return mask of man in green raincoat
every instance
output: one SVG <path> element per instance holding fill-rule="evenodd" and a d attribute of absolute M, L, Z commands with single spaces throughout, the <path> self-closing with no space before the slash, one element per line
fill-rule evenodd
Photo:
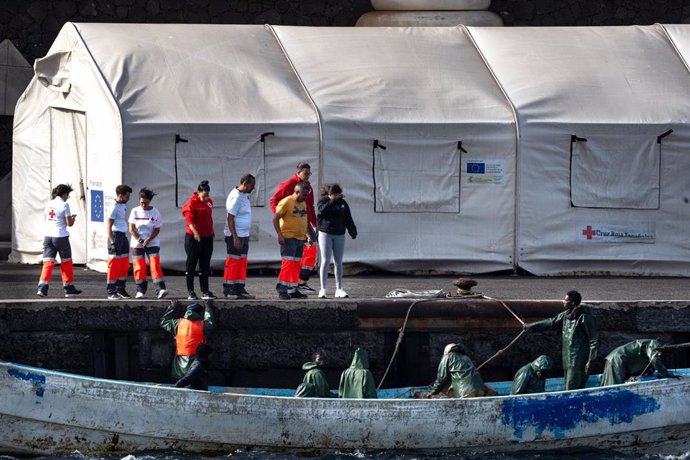
<path fill-rule="evenodd" d="M 562 328 L 562 358 L 565 375 L 565 390 L 585 388 L 591 363 L 597 357 L 598 343 L 598 334 L 596 324 L 596 320 L 590 307 L 581 303 L 581 294 L 576 291 L 568 291 L 563 302 L 565 311 L 552 318 L 537 322 L 525 324 L 523 328 L 533 331 Z"/>
<path fill-rule="evenodd" d="M 195 302 L 186 307 L 183 317 L 180 318 L 176 311 L 177 304 L 173 303 L 166 308 L 160 323 L 161 327 L 175 337 L 176 350 L 171 369 L 171 376 L 176 381 L 185 376 L 195 356 L 196 348 L 199 343 L 205 343 L 207 337 L 212 332 L 214 323 L 213 306 L 213 300 L 207 300 L 205 306 Z"/>
<path fill-rule="evenodd" d="M 518 370 L 514 377 L 510 395 L 522 394 L 539 393 L 545 392 L 545 372 L 552 368 L 552 361 L 550 357 L 545 355 L 541 355 L 532 362 L 527 364 Z"/>
<path fill-rule="evenodd" d="M 438 366 L 436 381 L 432 384 L 430 392 L 423 396 L 429 398 L 446 391 L 449 385 L 452 389 L 454 397 L 461 398 L 465 398 L 487 396 L 496 394 L 495 390 L 488 387 L 484 384 L 483 380 L 468 355 L 466 350 L 462 344 L 458 343 L 451 343 L 446 346 L 444 350 L 444 354 Z"/>
<path fill-rule="evenodd" d="M 302 382 L 298 387 L 296 391 L 295 397 L 320 397 L 327 398 L 336 396 L 330 391 L 330 387 L 327 381 L 325 373 L 321 368 L 325 363 L 325 356 L 322 351 L 318 351 L 313 354 L 311 362 L 307 362 L 303 364 L 302 369 L 307 371 Z"/>
<path fill-rule="evenodd" d="M 369 361 L 367 352 L 363 349 L 357 348 L 354 353 L 350 367 L 341 373 L 338 395 L 341 398 L 373 399 L 377 398 L 376 388 L 373 375 L 369 369 Z"/>
<path fill-rule="evenodd" d="M 625 344 L 616 348 L 606 356 L 604 370 L 602 374 L 601 381 L 602 386 L 621 384 L 628 380 L 631 377 L 636 377 L 642 374 L 642 372 L 648 369 L 656 370 L 661 377 L 668 377 L 668 371 L 660 359 L 661 352 L 657 349 L 663 345 L 658 340 L 648 339 L 640 339 Z"/>

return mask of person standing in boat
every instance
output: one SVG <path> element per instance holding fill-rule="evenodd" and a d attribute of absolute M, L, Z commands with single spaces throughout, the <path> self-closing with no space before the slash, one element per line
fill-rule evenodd
<path fill-rule="evenodd" d="M 306 371 L 303 381 L 296 390 L 295 397 L 318 397 L 327 398 L 336 396 L 330 390 L 330 386 L 326 378 L 325 373 L 322 368 L 325 363 L 325 354 L 321 351 L 317 351 L 312 356 L 312 361 L 304 363 L 302 369 Z"/>
<path fill-rule="evenodd" d="M 537 331 L 560 328 L 562 332 L 562 358 L 564 371 L 565 389 L 568 390 L 585 388 L 591 364 L 597 358 L 598 348 L 598 335 L 596 320 L 590 307 L 581 303 L 581 296 L 579 292 L 572 290 L 567 293 L 563 301 L 564 311 L 555 317 L 537 322 L 525 324 L 524 329 L 531 331 Z"/>
<path fill-rule="evenodd" d="M 314 205 L 314 196 L 312 186 L 308 179 L 312 176 L 310 164 L 301 161 L 297 166 L 295 174 L 288 179 L 280 183 L 269 202 L 272 211 L 275 215 L 279 203 L 284 199 L 292 195 L 294 190 L 295 186 L 301 183 L 306 183 L 309 188 L 309 191 L 305 199 L 305 203 L 307 214 L 308 228 L 306 243 L 303 246 L 302 254 L 300 262 L 301 269 L 299 274 L 298 289 L 311 292 L 315 290 L 306 284 L 309 280 L 312 272 L 315 269 L 318 252 L 316 233 L 315 229 L 317 224 L 316 215 Z"/>
<path fill-rule="evenodd" d="M 235 297 L 239 300 L 254 299 L 255 297 L 247 292 L 245 285 L 247 269 L 247 260 L 252 217 L 251 206 L 248 195 L 253 191 L 256 185 L 256 178 L 251 174 L 245 174 L 240 179 L 240 184 L 230 192 L 226 200 L 226 209 L 227 213 L 224 231 L 227 253 L 224 271 L 223 293 L 225 297 Z"/>
<path fill-rule="evenodd" d="M 350 367 L 344 371 L 341 375 L 338 393 L 339 398 L 366 399 L 377 399 L 376 387 L 373 375 L 369 369 L 369 361 L 367 352 L 361 348 L 357 348 L 354 353 Z"/>
<path fill-rule="evenodd" d="M 182 318 L 177 317 L 177 306 L 174 302 L 166 308 L 160 323 L 161 327 L 175 338 L 176 350 L 171 369 L 171 375 L 174 380 L 178 380 L 186 375 L 196 355 L 197 346 L 201 343 L 205 343 L 207 338 L 214 328 L 213 300 L 208 300 L 204 306 L 199 303 L 193 303 L 187 306 Z"/>
<path fill-rule="evenodd" d="M 451 397 L 462 398 L 468 398 L 490 396 L 497 394 L 495 390 L 485 385 L 478 371 L 470 359 L 464 346 L 460 343 L 450 343 L 445 347 L 443 356 L 438 366 L 437 377 L 431 387 L 431 391 L 422 396 L 426 398 L 431 398 L 440 394 L 444 393 Z"/>
<path fill-rule="evenodd" d="M 65 297 L 73 297 L 83 293 L 74 286 L 74 274 L 71 249 L 67 227 L 73 226 L 77 214 L 72 214 L 67 200 L 73 189 L 69 184 L 60 184 L 51 191 L 52 200 L 47 205 L 44 212 L 45 228 L 43 247 L 43 266 L 38 285 L 37 293 L 38 297 L 47 297 L 49 286 L 56 261 L 56 256 L 60 254 L 60 262 L 61 275 Z"/>
<path fill-rule="evenodd" d="M 183 388 L 187 388 L 195 390 L 199 390 L 208 391 L 208 372 L 210 367 L 213 350 L 211 346 L 204 343 L 201 343 L 197 345 L 195 352 L 196 357 L 195 358 L 184 376 L 175 383 L 175 387 Z"/>
<path fill-rule="evenodd" d="M 510 395 L 538 393 L 545 392 L 545 373 L 552 368 L 552 361 L 550 357 L 546 355 L 541 355 L 532 362 L 527 364 L 518 370 L 514 377 Z"/>
<path fill-rule="evenodd" d="M 606 356 L 604 370 L 601 377 L 601 386 L 621 384 L 625 382 L 632 377 L 639 377 L 644 371 L 649 370 L 655 371 L 662 377 L 668 377 L 669 373 L 660 358 L 661 353 L 659 349 L 662 345 L 661 341 L 650 339 L 640 339 L 625 344 L 616 348 Z"/>

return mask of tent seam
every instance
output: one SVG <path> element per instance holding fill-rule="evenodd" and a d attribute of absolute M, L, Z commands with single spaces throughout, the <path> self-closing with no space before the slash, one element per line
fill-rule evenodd
<path fill-rule="evenodd" d="M 514 233 L 513 238 L 513 266 L 516 270 L 518 266 L 518 233 L 519 221 L 518 217 L 519 205 L 519 172 L 520 142 L 520 130 L 516 108 L 514 103 L 503 86 L 482 52 L 471 31 L 467 26 L 460 24 L 458 27 L 465 33 L 479 55 L 510 107 L 512 113 L 515 126 L 515 186 L 514 201 L 515 205 L 514 210 L 514 224 L 513 229 Z"/>
<path fill-rule="evenodd" d="M 276 30 L 272 25 L 266 24 L 265 27 L 269 29 L 284 55 L 292 70 L 314 110 L 316 116 L 319 136 L 318 160 L 319 164 L 319 183 L 323 183 L 323 139 L 322 120 L 320 111 L 317 105 L 296 68 L 287 51 L 277 34 Z"/>

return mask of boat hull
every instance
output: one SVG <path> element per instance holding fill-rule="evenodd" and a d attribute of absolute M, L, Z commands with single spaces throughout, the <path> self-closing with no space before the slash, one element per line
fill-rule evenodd
<path fill-rule="evenodd" d="M 76 450 L 89 455 L 165 450 L 213 454 L 249 448 L 266 450 L 319 452 L 361 450 L 509 452 L 567 449 L 607 449 L 639 454 L 648 453 L 679 454 L 690 450 L 690 383 L 688 378 L 661 380 L 611 387 L 523 396 L 502 396 L 489 398 L 428 400 L 402 399 L 359 400 L 313 399 L 200 392 L 161 386 L 89 378 L 0 362 L 0 450 L 5 453 L 34 454 L 58 454 Z"/>

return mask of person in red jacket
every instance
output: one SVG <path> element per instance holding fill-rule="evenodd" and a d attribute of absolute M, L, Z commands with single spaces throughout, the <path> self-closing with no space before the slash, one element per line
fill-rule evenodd
<path fill-rule="evenodd" d="M 298 288 L 307 291 L 315 291 L 307 283 L 316 266 L 318 248 L 315 229 L 317 224 L 314 203 L 314 193 L 308 178 L 312 175 L 310 165 L 305 162 L 300 162 L 297 166 L 295 175 L 288 179 L 280 183 L 270 200 L 270 208 L 275 215 L 278 203 L 283 199 L 293 194 L 295 186 L 301 182 L 305 182 L 309 187 L 309 193 L 305 201 L 307 209 L 308 229 L 306 243 L 303 248 Z"/>
<path fill-rule="evenodd" d="M 214 231 L 212 214 L 213 202 L 210 196 L 210 188 L 208 180 L 203 180 L 198 186 L 198 190 L 192 194 L 182 208 L 182 214 L 185 219 L 186 226 L 185 243 L 185 250 L 187 255 L 186 264 L 186 281 L 189 300 L 197 300 L 198 298 L 194 290 L 194 275 L 198 263 L 199 269 L 199 278 L 202 297 L 205 300 L 217 298 L 209 289 L 210 262 L 213 250 Z"/>

